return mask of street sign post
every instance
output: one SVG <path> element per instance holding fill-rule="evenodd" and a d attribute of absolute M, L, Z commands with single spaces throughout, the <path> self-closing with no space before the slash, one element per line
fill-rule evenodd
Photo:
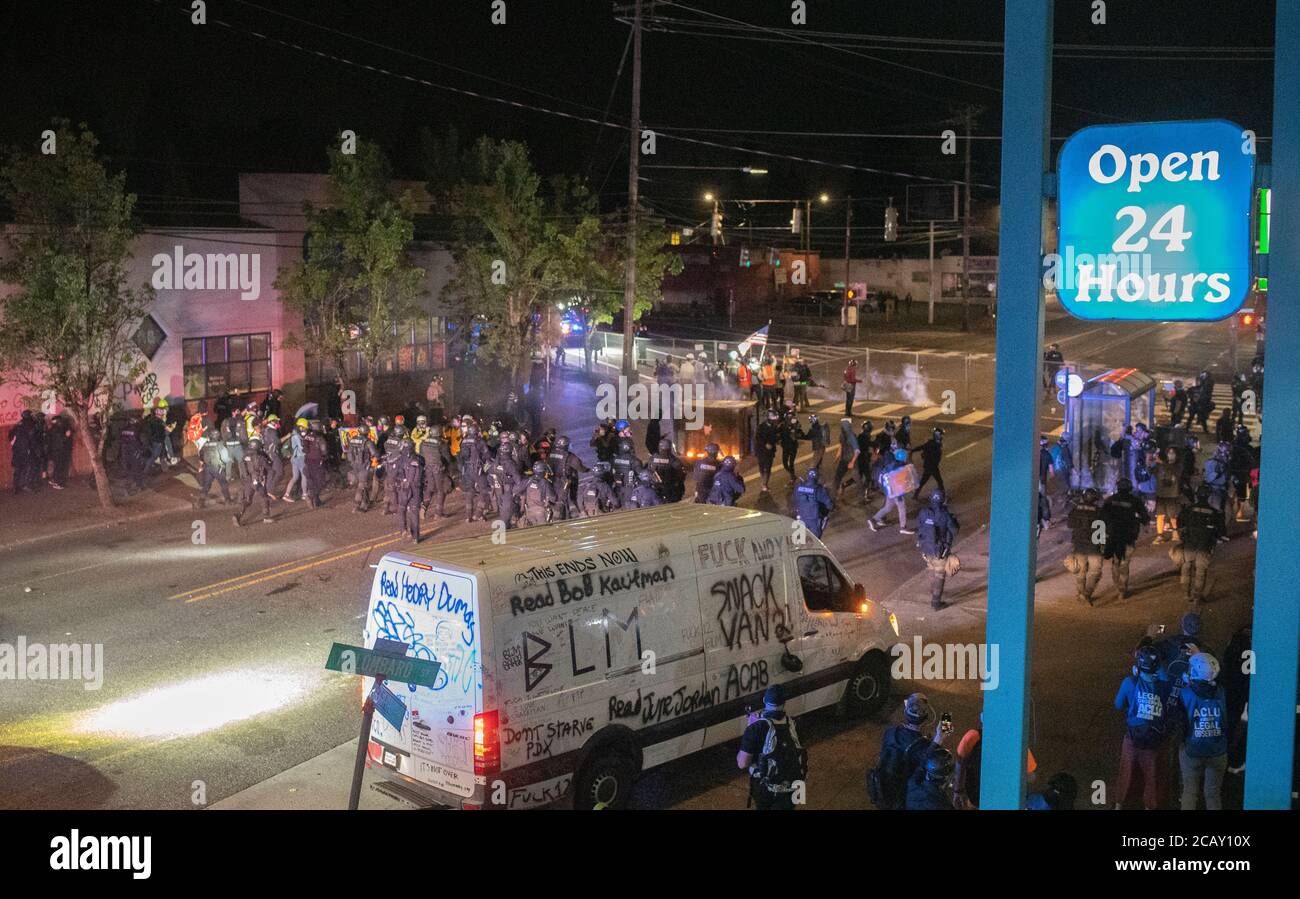
<path fill-rule="evenodd" d="M 1059 236 L 1057 271 L 1051 272 L 1063 307 L 1077 318 L 1095 320 L 1212 321 L 1228 317 L 1242 305 L 1250 286 L 1252 242 L 1250 231 L 1255 159 L 1252 143 L 1240 127 L 1222 119 L 1088 127 L 1074 134 L 1063 146 L 1058 162 Z"/>
<path fill-rule="evenodd" d="M 441 666 L 438 661 L 413 658 L 405 656 L 408 646 L 405 642 L 379 638 L 372 649 L 334 642 L 325 665 L 325 669 L 374 678 L 374 684 L 363 705 L 361 727 L 349 798 L 348 810 L 357 810 L 373 715 L 376 710 L 396 729 L 400 730 L 406 715 L 406 704 L 387 687 L 386 680 L 433 688 Z"/>

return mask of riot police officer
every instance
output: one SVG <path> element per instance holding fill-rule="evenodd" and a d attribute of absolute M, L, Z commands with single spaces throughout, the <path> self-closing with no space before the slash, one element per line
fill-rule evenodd
<path fill-rule="evenodd" d="M 652 482 L 656 487 L 661 499 L 665 502 L 676 502 L 683 498 L 684 492 L 684 472 L 682 462 L 673 450 L 672 441 L 665 436 L 659 441 L 658 452 L 649 460 L 649 467 L 653 475 Z"/>
<path fill-rule="evenodd" d="M 1179 515 L 1179 532 L 1183 543 L 1175 551 L 1181 550 L 1180 581 L 1189 602 L 1196 603 L 1204 600 L 1206 582 L 1212 554 L 1222 535 L 1224 524 L 1222 515 L 1211 503 L 1211 488 L 1206 483 L 1197 487 L 1194 502 L 1185 505 Z"/>
<path fill-rule="evenodd" d="M 399 444 L 397 463 L 393 471 L 394 479 L 396 483 L 396 496 L 402 532 L 408 535 L 415 544 L 420 543 L 420 509 L 423 492 L 423 458 L 414 451 L 414 441 L 407 435 L 403 434 L 398 440 Z M 390 444 L 394 442 L 390 437 Z"/>
<path fill-rule="evenodd" d="M 439 518 L 446 517 L 445 501 L 452 488 L 449 472 L 452 466 L 452 461 L 447 443 L 438 429 L 426 429 L 417 451 L 424 461 L 422 506 L 424 514 L 428 516 L 431 505 L 435 500 L 434 514 Z"/>
<path fill-rule="evenodd" d="M 795 470 L 795 460 L 797 456 L 800 429 L 796 417 L 792 411 L 788 411 L 781 417 L 778 427 L 778 438 L 780 442 L 782 457 L 782 464 L 790 479 L 790 486 L 793 490 L 796 481 Z"/>
<path fill-rule="evenodd" d="M 658 493 L 654 488 L 652 471 L 648 469 L 642 469 L 637 475 L 638 484 L 631 492 L 628 503 L 624 508 L 643 508 L 661 505 L 663 502 Z"/>
<path fill-rule="evenodd" d="M 1144 502 L 1132 492 L 1134 484 L 1127 478 L 1121 478 L 1117 483 L 1115 493 L 1105 501 L 1101 510 L 1101 518 L 1105 524 L 1105 544 L 1103 548 L 1103 557 L 1111 561 L 1112 577 L 1121 600 L 1127 598 L 1131 555 L 1136 544 L 1142 526 L 1151 520 Z"/>
<path fill-rule="evenodd" d="M 610 462 L 598 461 L 593 468 L 584 474 L 577 490 L 577 508 L 584 517 L 591 517 L 606 512 L 617 510 L 619 506 L 618 498 L 608 482 L 611 470 Z"/>
<path fill-rule="evenodd" d="M 377 450 L 364 429 L 360 427 L 352 430 L 345 445 L 345 456 L 354 480 L 354 512 L 368 512 L 372 475 L 372 461 L 377 458 Z"/>
<path fill-rule="evenodd" d="M 510 528 L 518 514 L 515 504 L 515 492 L 517 487 L 525 479 L 514 457 L 515 445 L 510 442 L 502 442 L 499 447 L 496 458 L 488 465 L 485 476 L 493 507 L 498 518 Z"/>
<path fill-rule="evenodd" d="M 221 438 L 226 448 L 226 454 L 228 459 L 227 472 L 227 477 L 232 480 L 243 477 L 243 463 L 245 455 L 244 451 L 247 443 L 247 430 L 244 417 L 238 414 L 234 414 L 222 421 L 220 428 Z"/>
<path fill-rule="evenodd" d="M 571 442 L 569 436 L 561 435 L 556 438 L 548 459 L 554 471 L 554 484 L 559 501 L 558 514 L 559 519 L 568 519 L 571 507 L 576 509 L 576 501 L 577 487 L 580 476 L 589 470 L 577 455 L 570 450 Z"/>
<path fill-rule="evenodd" d="M 268 481 L 272 469 L 270 460 L 263 451 L 261 437 L 254 436 L 248 440 L 247 452 L 244 463 L 246 477 L 241 480 L 240 508 L 232 517 L 236 527 L 242 526 L 242 516 L 255 498 L 260 499 L 262 507 L 262 521 L 270 524 L 273 520 L 270 515 L 270 499 L 268 491 Z"/>
<path fill-rule="evenodd" d="M 710 505 L 735 506 L 738 498 L 744 493 L 745 487 L 743 478 L 736 469 L 736 459 L 728 454 L 722 461 L 718 472 L 713 481 L 707 501 Z"/>
<path fill-rule="evenodd" d="M 199 452 L 199 483 L 200 491 L 195 502 L 196 508 L 201 509 L 205 508 L 209 489 L 214 481 L 219 485 L 224 500 L 227 505 L 233 505 L 226 474 L 227 466 L 227 458 L 224 445 L 217 427 L 210 424 L 204 431 Z"/>
<path fill-rule="evenodd" d="M 644 467 L 640 459 L 636 456 L 633 441 L 629 438 L 624 437 L 619 440 L 616 453 L 613 460 L 612 466 L 615 482 L 620 485 L 625 484 L 629 473 L 634 476 Z"/>
<path fill-rule="evenodd" d="M 1072 552 L 1067 560 L 1067 566 L 1074 575 L 1076 583 L 1076 599 L 1092 606 L 1094 593 L 1104 570 L 1102 530 L 1096 525 L 1101 521 L 1101 494 L 1097 489 L 1090 487 L 1083 491 L 1080 501 L 1076 503 L 1070 513 L 1068 521 L 1071 531 Z"/>
<path fill-rule="evenodd" d="M 545 524 L 553 520 L 559 501 L 550 479 L 552 473 L 549 464 L 543 461 L 539 461 L 533 464 L 532 475 L 518 486 L 515 495 L 519 503 L 522 518 L 530 525 Z"/>
<path fill-rule="evenodd" d="M 694 491 L 693 502 L 698 504 L 707 502 L 712 485 L 720 466 L 719 453 L 721 448 L 715 443 L 710 443 L 705 446 L 705 456 L 694 464 Z"/>
<path fill-rule="evenodd" d="M 308 427 L 302 435 L 302 442 L 305 460 L 304 465 L 304 487 L 310 507 L 314 510 L 322 507 L 321 494 L 325 481 L 325 471 L 327 450 L 323 435 Z"/>
<path fill-rule="evenodd" d="M 812 467 L 806 473 L 801 484 L 794 491 L 795 517 L 804 524 L 808 531 L 820 539 L 823 533 L 826 522 L 834 504 L 830 494 L 820 482 L 818 470 Z"/>
<path fill-rule="evenodd" d="M 384 451 L 382 461 L 383 475 L 384 516 L 396 514 L 397 496 L 396 492 L 397 484 L 393 474 L 400 466 L 402 435 L 394 433 L 395 428 L 389 430 L 384 441 Z"/>
<path fill-rule="evenodd" d="M 937 488 L 931 493 L 928 505 L 919 512 L 916 529 L 917 533 L 917 544 L 929 572 L 932 608 L 938 611 L 946 606 L 942 598 L 947 576 L 955 570 L 955 557 L 950 555 L 960 527 L 957 517 L 948 510 L 945 493 Z"/>

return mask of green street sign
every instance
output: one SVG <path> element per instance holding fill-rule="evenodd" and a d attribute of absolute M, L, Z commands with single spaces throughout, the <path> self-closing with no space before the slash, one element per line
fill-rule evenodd
<path fill-rule="evenodd" d="M 333 643 L 324 668 L 344 673 L 371 677 L 380 676 L 398 682 L 433 688 L 441 666 L 439 662 L 410 657 L 389 655 L 373 650 L 346 644 Z"/>

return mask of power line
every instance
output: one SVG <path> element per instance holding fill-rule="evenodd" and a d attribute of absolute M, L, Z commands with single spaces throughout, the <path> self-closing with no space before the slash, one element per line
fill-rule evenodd
<path fill-rule="evenodd" d="M 604 127 L 626 130 L 628 124 L 609 121 L 496 96 L 479 91 L 456 87 L 357 61 L 258 32 L 244 30 L 223 20 L 210 18 L 208 23 L 218 25 L 232 32 L 239 33 L 305 54 L 326 59 L 376 74 L 419 85 L 500 104 Z M 937 183 L 951 183 L 949 179 L 846 163 L 829 161 L 812 157 L 787 154 L 689 137 L 655 129 L 656 135 L 662 138 L 737 152 L 827 167 Z M 169 7 L 189 18 L 190 11 Z M 157 5 L 168 6 L 161 0 L 150 0 Z M 994 185 L 980 184 L 978 186 L 994 189 Z"/>

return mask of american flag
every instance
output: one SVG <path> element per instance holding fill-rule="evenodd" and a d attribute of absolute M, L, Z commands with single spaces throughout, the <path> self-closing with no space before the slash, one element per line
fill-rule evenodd
<path fill-rule="evenodd" d="M 751 346 L 766 346 L 768 341 L 768 333 L 770 326 L 770 322 L 756 331 L 739 344 L 738 348 L 742 354 L 748 352 Z"/>

